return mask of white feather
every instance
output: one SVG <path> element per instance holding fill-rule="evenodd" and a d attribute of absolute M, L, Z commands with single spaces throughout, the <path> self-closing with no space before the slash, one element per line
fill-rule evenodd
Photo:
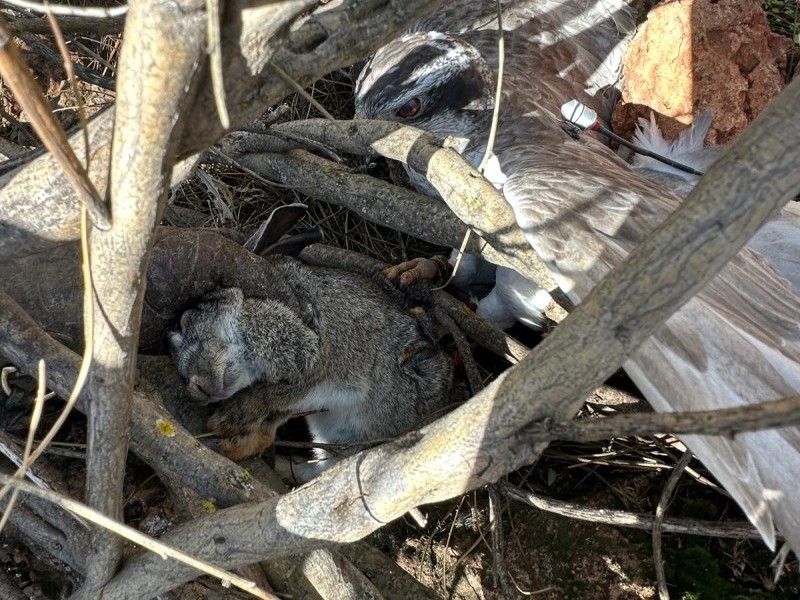
<path fill-rule="evenodd" d="M 723 149 L 717 146 L 706 146 L 704 141 L 712 123 L 713 115 L 710 111 L 702 111 L 696 115 L 691 126 L 680 133 L 677 139 L 671 142 L 665 139 L 651 112 L 649 121 L 640 117 L 634 135 L 634 143 L 642 148 L 697 170 L 703 172 L 719 157 Z M 671 166 L 652 157 L 636 154 L 633 160 L 634 168 L 638 170 L 651 170 L 678 176 L 695 184 L 700 177 Z"/>

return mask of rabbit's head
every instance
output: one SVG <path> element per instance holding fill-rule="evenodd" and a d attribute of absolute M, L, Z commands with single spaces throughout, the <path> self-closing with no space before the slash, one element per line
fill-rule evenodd
<path fill-rule="evenodd" d="M 179 372 L 186 380 L 190 394 L 196 399 L 211 402 L 226 399 L 255 381 L 258 375 L 242 335 L 241 318 L 244 297 L 238 288 L 223 288 L 208 294 L 198 306 L 183 313 L 180 322 L 180 331 L 172 331 L 169 336 L 173 359 Z"/>
<path fill-rule="evenodd" d="M 239 288 L 221 288 L 207 295 L 197 307 L 183 312 L 180 323 L 180 331 L 171 332 L 169 336 L 173 359 L 179 372 L 186 380 L 190 394 L 199 401 L 212 402 L 227 399 L 242 389 L 257 381 L 276 384 L 296 384 L 309 376 L 316 365 L 319 353 L 319 338 L 299 317 L 284 304 L 272 300 L 245 298 Z"/>

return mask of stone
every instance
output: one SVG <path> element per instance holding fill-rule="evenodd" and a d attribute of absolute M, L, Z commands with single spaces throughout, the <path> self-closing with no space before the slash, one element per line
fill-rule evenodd
<path fill-rule="evenodd" d="M 787 59 L 793 47 L 791 39 L 771 31 L 760 0 L 667 0 L 652 9 L 631 43 L 625 58 L 622 98 L 611 121 L 616 133 L 630 140 L 638 117 L 649 117 L 651 110 L 656 116 L 656 121 L 668 139 L 673 139 L 691 123 L 694 115 L 705 109 L 713 110 L 714 120 L 706 141 L 710 144 L 725 144 L 733 140 L 764 108 L 770 100 L 782 90 L 785 84 Z"/>

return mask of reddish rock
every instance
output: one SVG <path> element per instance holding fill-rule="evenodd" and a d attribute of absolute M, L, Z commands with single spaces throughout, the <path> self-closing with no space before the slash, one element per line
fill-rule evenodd
<path fill-rule="evenodd" d="M 632 42 L 625 59 L 623 94 L 613 118 L 614 131 L 625 137 L 631 137 L 637 117 L 648 117 L 652 109 L 665 136 L 671 139 L 692 122 L 693 115 L 706 108 L 714 112 L 714 122 L 706 140 L 713 145 L 727 143 L 737 136 L 784 86 L 787 57 L 793 48 L 791 38 L 772 33 L 759 0 L 668 0 L 653 8 Z"/>

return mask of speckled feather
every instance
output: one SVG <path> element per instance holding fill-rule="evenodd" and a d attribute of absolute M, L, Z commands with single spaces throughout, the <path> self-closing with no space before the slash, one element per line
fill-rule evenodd
<path fill-rule="evenodd" d="M 597 93 L 602 86 L 615 83 L 625 35 L 633 21 L 621 2 L 581 0 L 505 2 L 504 23 L 507 53 L 501 114 L 494 150 L 505 178 L 497 181 L 531 244 L 557 274 L 577 302 L 680 204 L 678 195 L 638 175 L 609 150 L 593 140 L 574 141 L 562 132 L 555 112 L 562 103 L 576 96 L 606 117 L 614 94 Z M 752 243 L 764 256 L 745 248 L 700 294 L 690 301 L 635 353 L 624 367 L 656 409 L 662 411 L 714 409 L 800 394 L 800 268 L 779 256 L 784 252 L 797 257 L 800 236 L 796 211 L 791 206 Z M 396 74 L 420 69 L 427 42 L 422 32 L 380 49 L 359 80 L 357 107 L 367 117 L 397 120 L 396 109 L 413 96 L 422 99 L 420 114 L 406 122 L 441 135 L 456 135 L 471 140 L 465 155 L 476 164 L 488 138 L 494 79 L 485 67 L 497 68 L 494 2 L 453 2 L 415 29 L 455 32 L 450 42 L 465 49 L 460 64 L 454 56 L 450 68 L 427 75 L 438 87 L 422 90 L 415 81 L 396 82 Z M 736 499 L 772 548 L 776 525 L 795 551 L 800 549 L 800 431 L 797 427 L 738 435 L 735 440 L 705 436 L 686 436 L 685 441 Z M 485 108 L 472 111 L 439 91 L 467 86 L 473 99 L 482 88 Z M 795 278 L 791 284 L 774 270 L 769 259 L 782 274 Z"/>

